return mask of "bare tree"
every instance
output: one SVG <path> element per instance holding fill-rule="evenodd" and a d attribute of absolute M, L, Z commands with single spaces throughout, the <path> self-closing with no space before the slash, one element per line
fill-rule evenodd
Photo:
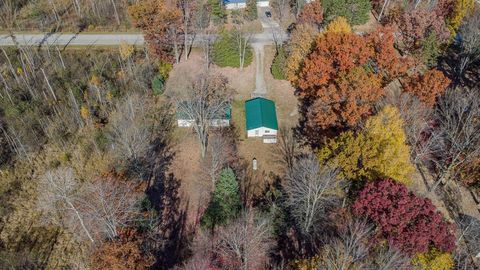
<path fill-rule="evenodd" d="M 411 268 L 410 258 L 396 249 L 390 246 L 386 247 L 381 247 L 379 251 L 374 253 L 370 255 L 370 257 L 367 269 L 374 270 L 407 270 Z"/>
<path fill-rule="evenodd" d="M 79 185 L 74 177 L 73 170 L 67 167 L 61 167 L 56 169 L 48 171 L 39 179 L 38 188 L 39 197 L 37 202 L 37 206 L 44 214 L 44 216 L 48 221 L 66 226 L 70 229 L 72 233 L 76 233 L 76 229 L 78 225 L 93 244 L 94 240 L 91 232 L 87 227 L 85 218 L 79 205 L 80 198 L 79 189 Z"/>
<path fill-rule="evenodd" d="M 270 0 L 270 5 L 272 8 L 274 12 L 274 13 L 281 23 L 282 22 L 287 18 L 291 11 L 290 9 L 290 5 L 291 1 L 287 0 Z"/>
<path fill-rule="evenodd" d="M 245 59 L 247 54 L 247 50 L 250 45 L 250 41 L 252 36 L 252 34 L 246 31 L 241 27 L 243 26 L 236 26 L 233 32 L 232 33 L 235 41 L 238 48 L 240 68 L 242 71 L 245 64 Z"/>
<path fill-rule="evenodd" d="M 100 179 L 88 184 L 86 188 L 86 192 L 87 196 L 83 199 L 84 210 L 91 223 L 95 225 L 97 231 L 103 236 L 113 239 L 117 237 L 119 232 L 119 228 L 126 227 L 138 218 L 139 211 L 136 204 L 139 198 L 136 195 L 131 184 L 124 183 L 120 183 L 118 179 L 110 178 Z"/>
<path fill-rule="evenodd" d="M 258 216 L 252 211 L 247 211 L 237 220 L 230 225 L 224 228 L 219 231 L 219 241 L 217 250 L 222 255 L 232 259 L 232 261 L 238 261 L 240 265 L 231 266 L 231 269 L 239 269 L 243 270 L 256 269 L 263 269 L 267 261 L 267 255 L 271 245 L 270 236 L 271 238 L 271 231 L 269 223 L 267 219 Z"/>
<path fill-rule="evenodd" d="M 473 262 L 472 258 L 475 257 L 480 258 L 480 220 L 472 216 L 461 214 L 456 219 L 456 223 L 459 230 L 457 242 L 458 249 L 457 256 L 465 253 L 462 259 L 462 264 L 467 265 L 471 264 Z M 462 268 L 459 267 L 459 269 L 464 269 Z M 460 256 L 458 259 L 462 258 Z"/>
<path fill-rule="evenodd" d="M 278 161 L 283 164 L 287 172 L 292 170 L 294 164 L 296 159 L 300 153 L 300 146 L 295 137 L 292 129 L 288 128 L 281 127 L 279 131 L 278 139 L 278 143 L 275 152 L 277 156 Z"/>
<path fill-rule="evenodd" d="M 325 218 L 325 213 L 337 202 L 341 193 L 340 181 L 337 177 L 337 170 L 325 167 L 320 167 L 319 162 L 314 155 L 312 155 L 299 159 L 293 166 L 292 170 L 287 173 L 285 184 L 285 190 L 287 194 L 287 203 L 291 208 L 292 214 L 299 228 L 303 234 L 311 236 L 317 233 L 318 224 Z"/>
<path fill-rule="evenodd" d="M 135 161 L 145 154 L 148 148 L 150 133 L 148 126 L 147 111 L 148 102 L 144 100 L 138 95 L 133 94 L 127 96 L 115 106 L 115 110 L 110 118 L 109 129 L 109 136 L 112 143 L 112 148 L 119 158 L 128 159 Z"/>
<path fill-rule="evenodd" d="M 458 45 L 460 50 L 456 63 L 455 72 L 458 81 L 462 77 L 471 64 L 475 62 L 480 60 L 480 13 L 477 9 L 475 12 L 464 20 L 464 23 L 460 26 L 459 33 L 461 40 Z"/>
<path fill-rule="evenodd" d="M 207 150 L 210 130 L 211 128 L 212 120 L 224 116 L 228 107 L 229 107 L 232 99 L 233 93 L 228 86 L 228 80 L 223 75 L 217 75 L 201 74 L 198 78 L 186 91 L 182 97 L 181 95 L 173 97 L 176 101 L 178 111 L 193 121 L 193 128 L 198 138 L 201 150 L 201 157 L 205 158 Z"/>
<path fill-rule="evenodd" d="M 368 256 L 370 248 L 369 241 L 373 234 L 373 228 L 364 221 L 356 220 L 349 222 L 346 226 L 346 228 L 340 231 L 338 238 L 333 239 L 331 243 L 324 248 L 324 258 L 320 263 L 318 269 L 341 270 L 347 270 L 353 267 L 360 269 L 365 269 L 365 258 Z"/>
<path fill-rule="evenodd" d="M 211 182 L 211 188 L 214 188 L 219 175 L 222 169 L 226 167 L 231 150 L 229 146 L 229 141 L 221 135 L 217 135 L 212 137 L 209 143 L 208 148 L 208 152 L 206 157 L 203 161 L 203 168 L 204 172 Z"/>
<path fill-rule="evenodd" d="M 434 190 L 441 183 L 445 183 L 450 180 L 455 178 L 464 167 L 480 156 L 480 121 L 478 117 L 480 114 L 480 92 L 476 89 L 453 89 L 448 91 L 439 101 L 435 113 L 435 126 L 432 131 L 431 141 L 432 153 L 432 160 L 436 167 L 438 174 L 438 179 L 432 190 Z"/>

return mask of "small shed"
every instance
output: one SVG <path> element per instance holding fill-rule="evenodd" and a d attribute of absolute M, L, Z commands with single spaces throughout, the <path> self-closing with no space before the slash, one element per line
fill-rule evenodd
<path fill-rule="evenodd" d="M 217 116 L 212 119 L 210 119 L 210 126 L 215 127 L 227 127 L 230 125 L 231 115 L 231 106 L 229 105 L 225 107 L 224 111 L 218 114 L 218 116 Z M 190 117 L 189 116 L 189 115 L 183 112 L 178 108 L 177 109 L 176 117 L 177 119 L 177 123 L 178 127 L 191 127 L 195 122 L 195 120 Z"/>
<path fill-rule="evenodd" d="M 263 143 L 276 143 L 277 139 L 277 135 L 278 127 L 275 103 L 271 100 L 266 99 L 261 97 L 257 97 L 246 101 L 245 106 L 246 121 L 247 137 L 259 137 L 263 138 Z"/>

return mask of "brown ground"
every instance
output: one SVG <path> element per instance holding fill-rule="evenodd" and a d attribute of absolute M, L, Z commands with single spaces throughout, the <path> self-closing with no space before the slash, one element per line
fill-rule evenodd
<path fill-rule="evenodd" d="M 370 11 L 369 16 L 370 17 L 368 22 L 362 25 L 354 26 L 352 27 L 354 32 L 368 33 L 373 31 L 380 25 L 377 21 L 373 14 Z"/>
<path fill-rule="evenodd" d="M 237 128 L 239 136 L 238 150 L 240 158 L 249 162 L 255 157 L 258 161 L 258 170 L 254 178 L 261 182 L 265 180 L 270 172 L 279 172 L 280 169 L 275 162 L 274 151 L 276 144 L 263 144 L 261 139 L 247 139 L 245 129 L 244 102 L 249 98 L 255 87 L 255 58 L 250 65 L 242 70 L 235 68 L 220 68 L 212 65 L 210 72 L 219 73 L 227 77 L 230 85 L 236 92 L 233 107 L 232 123 Z M 195 135 L 192 130 L 176 128 L 175 135 L 177 144 L 175 148 L 176 154 L 171 169 L 182 182 L 181 192 L 189 201 L 188 218 L 190 225 L 197 218 L 198 208 L 205 203 L 202 193 L 208 192 L 208 187 L 204 183 L 210 180 L 199 179 L 200 171 L 200 151 Z M 267 89 L 267 97 L 275 101 L 276 103 L 279 126 L 293 127 L 297 123 L 297 102 L 289 82 L 274 80 L 270 72 L 270 67 L 275 51 L 274 46 L 267 46 L 265 50 L 265 68 L 264 72 Z M 196 76 L 200 75 L 204 67 L 202 56 L 200 50 L 194 50 L 189 59 L 175 66 L 167 83 L 167 94 L 172 91 L 179 91 L 186 88 Z M 261 183 L 253 183 L 254 186 L 261 186 Z"/>

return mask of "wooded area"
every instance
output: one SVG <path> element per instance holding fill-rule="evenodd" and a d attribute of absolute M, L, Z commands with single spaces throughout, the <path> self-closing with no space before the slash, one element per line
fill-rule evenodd
<path fill-rule="evenodd" d="M 123 43 L 116 47 L 13 46 L 0 49 L 0 269 L 136 269 L 255 270 L 259 269 L 337 270 L 370 269 L 395 270 L 471 270 L 480 268 L 480 183 L 480 7 L 472 0 L 322 0 L 312 2 L 271 0 L 272 19 L 253 1 L 246 1 L 246 9 L 227 10 L 223 1 L 201 0 L 70 1 L 56 0 L 22 1 L 0 0 L 1 28 L 11 33 L 32 27 L 42 31 L 83 31 L 85 27 L 137 28 L 145 34 L 145 47 Z M 276 144 L 259 147 L 260 140 L 245 137 L 245 100 L 255 95 L 257 75 L 265 73 L 266 95 L 275 100 L 280 122 Z M 228 113 L 228 126 L 211 125 L 213 119 Z M 263 23 L 267 31 L 255 34 L 250 27 L 252 22 Z M 260 49 L 270 53 L 267 68 L 261 65 Z M 272 80 L 291 93 L 291 97 L 283 96 Z M 245 152 L 266 151 L 263 156 L 250 156 Z M 188 128 L 180 127 L 178 120 L 190 121 Z M 279 32 L 285 32 L 286 39 L 279 38 Z"/>

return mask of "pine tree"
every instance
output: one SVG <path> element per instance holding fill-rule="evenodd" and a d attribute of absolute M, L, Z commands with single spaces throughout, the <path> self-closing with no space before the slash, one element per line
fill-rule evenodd
<path fill-rule="evenodd" d="M 247 0 L 246 3 L 245 16 L 247 20 L 254 20 L 258 18 L 257 9 L 257 5 L 256 0 Z"/>
<path fill-rule="evenodd" d="M 222 171 L 218 180 L 215 186 L 215 189 L 208 207 L 205 212 L 201 220 L 201 225 L 212 230 L 217 225 L 224 225 L 236 217 L 241 209 L 241 203 L 238 183 L 235 175 L 231 168 L 227 168 Z"/>

